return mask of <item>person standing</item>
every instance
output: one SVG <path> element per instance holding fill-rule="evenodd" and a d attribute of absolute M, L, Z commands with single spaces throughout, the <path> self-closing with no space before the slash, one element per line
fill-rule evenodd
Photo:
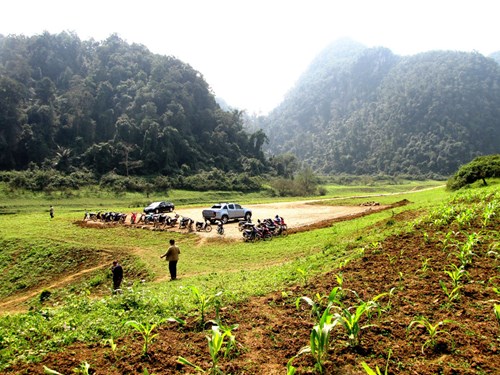
<path fill-rule="evenodd" d="M 171 278 L 171 281 L 176 280 L 177 272 L 177 265 L 179 258 L 180 251 L 179 247 L 175 245 L 175 241 L 174 239 L 170 239 L 170 246 L 165 254 L 164 254 L 159 258 L 164 258 L 164 256 L 169 263 L 169 270 Z"/>
<path fill-rule="evenodd" d="M 50 206 L 49 213 L 50 213 L 50 217 L 51 219 L 54 218 L 54 210 L 53 206 Z"/>
<path fill-rule="evenodd" d="M 115 261 L 114 259 L 112 268 L 111 268 L 113 276 L 113 293 L 115 293 L 119 290 L 120 290 L 121 283 L 123 279 L 123 269 L 121 265 L 120 265 L 116 259 Z"/>

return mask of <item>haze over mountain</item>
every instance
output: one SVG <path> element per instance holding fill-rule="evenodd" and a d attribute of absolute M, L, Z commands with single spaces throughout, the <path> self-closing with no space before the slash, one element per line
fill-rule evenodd
<path fill-rule="evenodd" d="M 349 40 L 339 40 L 328 47 L 314 60 L 287 95 L 284 101 L 266 117 L 258 120 L 270 140 L 266 150 L 272 154 L 292 153 L 320 173 L 385 174 L 403 174 L 425 176 L 450 175 L 461 165 L 480 155 L 500 152 L 500 67 L 496 61 L 480 54 L 454 51 L 432 51 L 411 56 L 397 56 L 386 48 L 367 48 L 360 44 Z"/>

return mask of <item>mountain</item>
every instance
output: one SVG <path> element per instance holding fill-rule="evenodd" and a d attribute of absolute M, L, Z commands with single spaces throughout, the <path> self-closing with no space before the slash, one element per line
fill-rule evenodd
<path fill-rule="evenodd" d="M 341 40 L 331 45 L 316 58 L 284 100 L 261 124 L 269 139 L 266 151 L 271 154 L 292 153 L 319 173 L 382 174 L 403 174 L 434 177 L 450 175 L 461 165 L 480 155 L 498 153 L 500 148 L 500 67 L 494 60 L 475 53 L 444 51 L 433 51 L 412 56 L 400 57 L 383 47 L 369 48 L 348 40 Z"/>
<path fill-rule="evenodd" d="M 243 128 L 242 114 L 237 111 L 227 111 L 220 108 L 201 73 L 174 57 L 153 54 L 144 46 L 135 44 L 129 45 L 114 34 L 103 42 L 83 41 L 71 33 L 50 34 L 46 32 L 32 37 L 0 35 L 0 170 L 25 169 L 35 165 L 69 171 L 84 168 L 103 174 L 112 171 L 125 175 L 133 174 L 138 175 L 175 174 L 182 170 L 184 175 L 201 169 L 256 173 L 261 171 L 265 161 L 261 150 L 263 133 L 249 134 Z"/>

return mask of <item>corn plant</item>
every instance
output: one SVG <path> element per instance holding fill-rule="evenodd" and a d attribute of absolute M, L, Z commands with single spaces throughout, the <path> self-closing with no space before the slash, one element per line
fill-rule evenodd
<path fill-rule="evenodd" d="M 343 297 L 342 288 L 339 286 L 333 288 L 326 300 L 326 304 L 323 306 L 326 296 L 321 296 L 318 292 L 316 295 L 316 302 L 312 299 L 310 297 L 304 296 L 297 298 L 296 302 L 296 306 L 297 310 L 299 309 L 301 300 L 305 302 L 311 307 L 311 315 L 316 316 L 317 320 L 321 319 L 324 309 L 328 310 L 334 305 L 342 306 L 342 302 L 341 300 Z"/>
<path fill-rule="evenodd" d="M 305 286 L 307 286 L 308 278 L 308 276 L 307 271 L 301 268 L 297 268 L 297 272 L 302 279 L 304 287 Z"/>
<path fill-rule="evenodd" d="M 368 302 L 362 302 L 356 307 L 343 308 L 335 307 L 340 311 L 334 315 L 336 322 L 341 324 L 345 328 L 348 338 L 349 344 L 352 348 L 358 345 L 361 331 L 362 330 L 373 325 L 360 326 L 360 321 L 363 315 L 368 313 L 374 305 L 372 301 Z M 355 308 L 354 314 L 350 311 Z"/>
<path fill-rule="evenodd" d="M 287 375 L 295 375 L 296 371 L 296 366 L 295 368 L 292 364 L 292 362 L 295 357 L 292 357 L 287 363 Z"/>
<path fill-rule="evenodd" d="M 472 208 L 467 208 L 461 212 L 457 214 L 455 220 L 459 226 L 460 227 L 462 228 L 468 226 L 468 224 L 469 226 L 476 216 L 476 215 Z"/>
<path fill-rule="evenodd" d="M 216 302 L 218 298 L 222 295 L 222 292 L 219 292 L 213 295 L 209 296 L 203 294 L 194 286 L 189 286 L 195 298 L 195 302 L 197 305 L 200 315 L 199 321 L 198 323 L 200 328 L 203 328 L 205 325 L 205 315 L 208 308 Z"/>
<path fill-rule="evenodd" d="M 483 212 L 483 226 L 487 226 L 491 221 L 491 220 L 495 215 L 499 207 L 498 201 L 489 201 L 487 205 Z"/>
<path fill-rule="evenodd" d="M 459 245 L 459 250 L 456 257 L 460 260 L 462 266 L 465 267 L 472 264 L 472 258 L 476 255 L 473 251 L 474 247 L 479 240 L 479 236 L 476 232 L 468 235 L 466 240 L 460 247 Z"/>
<path fill-rule="evenodd" d="M 468 278 L 469 275 L 467 271 L 461 266 L 459 267 L 454 264 L 450 265 L 451 270 L 444 270 L 445 274 L 446 274 L 451 278 L 453 285 L 454 288 L 458 287 L 459 285 L 460 280 L 464 277 Z"/>
<path fill-rule="evenodd" d="M 424 258 L 422 259 L 422 263 L 421 270 L 424 275 L 429 269 L 430 267 L 430 261 L 433 259 L 431 258 Z"/>
<path fill-rule="evenodd" d="M 361 364 L 363 368 L 368 375 L 382 375 L 382 373 L 379 367 L 377 366 L 376 365 L 375 370 L 371 369 L 367 364 L 367 363 L 363 361 Z M 391 348 L 390 350 L 389 348 L 388 356 L 384 373 L 384 375 L 388 375 L 388 370 L 389 362 L 392 352 Z"/>
<path fill-rule="evenodd" d="M 142 356 L 146 356 L 148 352 L 149 347 L 152 343 L 155 338 L 158 334 L 153 334 L 153 330 L 156 328 L 157 324 L 148 324 L 150 323 L 143 324 L 139 322 L 135 321 L 127 321 L 125 325 L 130 326 L 142 335 L 144 342 L 142 350 Z"/>
<path fill-rule="evenodd" d="M 332 319 L 335 318 L 327 308 L 323 313 L 318 323 L 311 330 L 309 345 L 304 347 L 299 351 L 298 355 L 305 353 L 311 353 L 316 362 L 315 366 L 320 373 L 323 373 L 324 367 L 324 361 L 330 346 L 330 333 L 337 323 L 337 321 Z"/>
<path fill-rule="evenodd" d="M 496 305 L 495 303 L 494 308 L 494 313 L 496 317 L 498 323 L 500 324 L 500 305 Z"/>
<path fill-rule="evenodd" d="M 462 287 L 460 285 L 452 287 L 453 288 L 448 289 L 445 283 L 441 280 L 439 280 L 440 285 L 443 291 L 447 297 L 449 302 L 454 302 L 460 299 L 461 296 L 460 291 Z"/>
<path fill-rule="evenodd" d="M 73 370 L 74 373 L 84 375 L 89 375 L 90 365 L 89 363 L 85 361 L 80 364 L 80 366 L 74 369 Z"/>
<path fill-rule="evenodd" d="M 228 335 L 227 331 L 223 332 L 220 331 L 220 327 L 216 326 L 212 326 L 212 336 L 206 336 L 208 343 L 209 354 L 210 354 L 212 361 L 212 366 L 209 370 L 209 374 L 220 374 L 221 372 L 218 366 L 225 337 Z M 201 367 L 189 361 L 180 355 L 177 360 L 178 363 L 192 367 L 198 371 L 205 372 Z"/>
<path fill-rule="evenodd" d="M 455 323 L 450 320 L 446 320 L 440 321 L 433 325 L 426 317 L 422 317 L 414 320 L 409 324 L 408 329 L 409 330 L 415 325 L 425 328 L 429 336 L 429 337 L 424 343 L 421 348 L 423 354 L 426 347 L 436 348 L 435 347 L 437 344 L 437 340 L 439 335 L 445 334 L 451 336 L 448 331 L 441 330 L 438 328 L 444 325 L 450 323 Z"/>

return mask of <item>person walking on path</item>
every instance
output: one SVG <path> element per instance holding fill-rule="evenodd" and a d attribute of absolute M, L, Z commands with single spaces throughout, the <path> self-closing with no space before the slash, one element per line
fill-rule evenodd
<path fill-rule="evenodd" d="M 123 269 L 121 265 L 120 265 L 116 259 L 115 261 L 114 259 L 112 268 L 111 268 L 113 276 L 113 293 L 115 293 L 120 290 L 121 283 L 123 279 Z"/>
<path fill-rule="evenodd" d="M 50 206 L 49 213 L 50 213 L 50 217 L 51 219 L 54 218 L 54 210 L 53 206 Z"/>
<path fill-rule="evenodd" d="M 179 258 L 180 251 L 179 247 L 175 245 L 175 241 L 174 239 L 170 239 L 170 246 L 165 254 L 164 254 L 159 258 L 164 258 L 164 256 L 169 263 L 169 270 L 171 278 L 171 281 L 176 280 L 177 272 L 177 265 Z"/>

